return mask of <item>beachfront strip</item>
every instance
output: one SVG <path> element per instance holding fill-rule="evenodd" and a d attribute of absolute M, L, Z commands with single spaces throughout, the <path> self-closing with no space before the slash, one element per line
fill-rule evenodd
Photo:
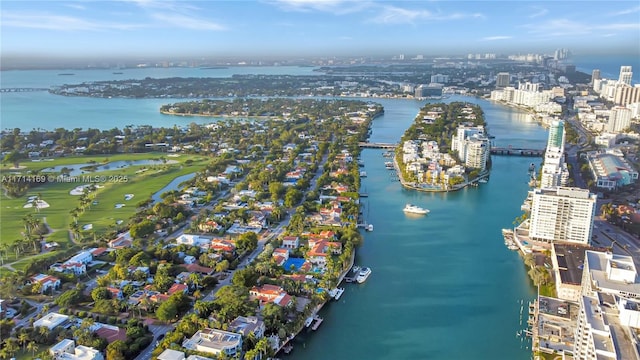
<path fill-rule="evenodd" d="M 637 271 L 637 258 L 625 254 L 636 254 L 636 247 L 617 232 L 614 239 L 610 234 L 611 229 L 606 222 L 599 221 L 602 235 L 611 241 L 610 247 L 605 247 L 594 231 L 594 221 L 597 216 L 598 196 L 587 189 L 569 186 L 569 173 L 566 163 L 564 121 L 555 120 L 550 123 L 548 140 L 542 172 L 537 180 L 534 167 L 530 168 L 533 186 L 539 185 L 530 191 L 522 206 L 525 215 L 516 219 L 520 223 L 512 229 L 503 229 L 506 245 L 521 252 L 527 265 L 532 269 L 528 272 L 538 289 L 538 298 L 528 305 L 527 329 L 519 331 L 516 336 L 532 336 L 532 349 L 535 359 L 640 359 L 640 277 Z M 625 160 L 618 160 L 612 153 L 620 153 L 619 149 L 613 148 L 604 153 L 590 152 L 586 157 L 594 176 L 596 188 L 612 190 L 631 184 L 637 180 L 637 172 Z M 639 212 L 637 204 L 630 204 L 631 212 Z M 615 169 L 613 164 L 624 164 Z M 628 207 L 620 205 L 620 210 Z"/>

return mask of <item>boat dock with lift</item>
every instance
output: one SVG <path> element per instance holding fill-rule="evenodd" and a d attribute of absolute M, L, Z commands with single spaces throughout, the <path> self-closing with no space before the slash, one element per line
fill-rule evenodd
<path fill-rule="evenodd" d="M 519 248 L 515 241 L 514 240 L 514 231 L 511 229 L 502 229 L 502 233 L 504 238 L 504 242 L 508 249 L 513 250 L 518 250 Z"/>
<path fill-rule="evenodd" d="M 319 327 L 323 321 L 323 320 L 320 316 L 316 315 L 313 318 L 313 324 L 311 325 L 311 329 L 314 331 L 316 331 Z"/>

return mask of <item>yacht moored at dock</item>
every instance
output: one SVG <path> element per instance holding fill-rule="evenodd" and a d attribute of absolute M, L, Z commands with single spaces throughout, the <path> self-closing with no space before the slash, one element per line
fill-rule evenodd
<path fill-rule="evenodd" d="M 340 299 L 345 290 L 344 288 L 337 288 L 333 290 L 335 291 L 333 297 L 336 301 Z"/>
<path fill-rule="evenodd" d="M 356 282 L 360 283 L 364 283 L 370 275 L 372 271 L 371 270 L 371 269 L 367 267 L 362 267 L 364 268 L 361 268 L 359 273 L 357 277 L 356 278 Z"/>

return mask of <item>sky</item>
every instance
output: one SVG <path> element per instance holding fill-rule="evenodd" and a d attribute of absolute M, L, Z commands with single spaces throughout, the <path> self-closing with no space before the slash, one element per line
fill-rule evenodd
<path fill-rule="evenodd" d="M 164 0 L 60 1 L 0 0 L 0 36 L 2 57 L 71 57 L 204 56 L 217 57 L 240 56 L 347 56 L 401 54 L 445 55 L 477 52 L 506 53 L 552 52 L 557 48 L 567 48 L 578 54 L 640 54 L 640 2 L 636 0 L 626 1 L 399 1 L 284 0 L 224 1 L 176 1 Z"/>

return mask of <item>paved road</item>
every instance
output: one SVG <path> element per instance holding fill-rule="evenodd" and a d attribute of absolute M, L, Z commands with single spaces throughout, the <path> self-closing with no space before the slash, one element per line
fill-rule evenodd
<path fill-rule="evenodd" d="M 227 277 L 219 282 L 213 290 L 201 299 L 204 301 L 213 301 L 218 290 L 224 286 L 231 284 L 234 272 L 238 269 L 242 269 L 255 260 L 258 255 L 263 252 L 266 244 L 273 239 L 278 238 L 284 231 L 290 221 L 291 217 L 295 210 L 290 208 L 286 213 L 285 219 L 278 224 L 275 228 L 263 234 L 259 240 L 257 248 L 240 262 L 237 268 L 229 271 Z M 150 360 L 152 351 L 156 346 L 157 335 L 154 331 L 154 341 L 134 360 Z M 315 189 L 318 177 L 322 175 L 324 167 L 323 165 L 327 160 L 327 155 L 325 155 L 322 160 L 321 164 L 316 172 L 310 182 L 310 189 Z M 166 236 L 165 238 L 180 236 L 189 226 L 190 220 L 188 220 L 187 225 L 170 235 Z M 306 200 L 306 191 L 301 204 Z M 171 328 L 164 328 L 164 332 L 168 332 Z M 192 307 L 189 313 L 194 311 Z M 175 323 L 170 327 L 175 327 Z M 208 206 L 212 208 L 214 206 Z"/>
<path fill-rule="evenodd" d="M 599 216 L 594 219 L 594 226 L 593 233 L 596 237 L 592 241 L 592 245 L 596 246 L 613 247 L 613 253 L 623 255 L 632 256 L 637 268 L 640 268 L 640 239 L 626 232 L 618 227 L 607 222 Z"/>
<path fill-rule="evenodd" d="M 158 337 L 163 334 L 165 334 L 170 331 L 175 327 L 175 324 L 170 325 L 149 325 L 149 329 L 153 335 L 153 342 L 134 359 L 139 360 L 147 360 L 151 359 L 151 354 L 157 345 Z"/>

